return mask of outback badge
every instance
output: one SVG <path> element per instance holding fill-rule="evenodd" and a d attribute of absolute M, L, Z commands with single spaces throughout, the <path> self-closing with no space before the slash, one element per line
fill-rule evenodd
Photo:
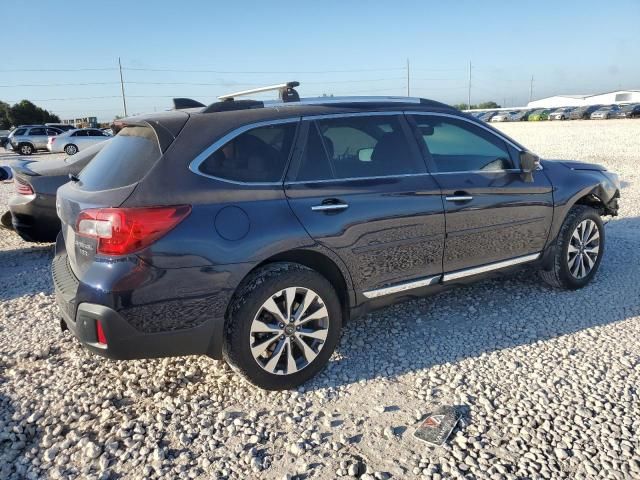
<path fill-rule="evenodd" d="M 414 431 L 414 436 L 423 441 L 433 446 L 442 446 L 448 438 L 458 422 L 460 418 L 459 414 L 453 406 L 442 406 L 435 411 L 429 414 L 419 427 Z"/>

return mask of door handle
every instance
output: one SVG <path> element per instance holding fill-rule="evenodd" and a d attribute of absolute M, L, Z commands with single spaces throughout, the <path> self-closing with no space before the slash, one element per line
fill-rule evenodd
<path fill-rule="evenodd" d="M 312 206 L 311 209 L 313 211 L 338 211 L 346 209 L 350 206 L 349 205 L 344 203 L 339 203 L 335 204 L 324 204 Z"/>
<path fill-rule="evenodd" d="M 470 201 L 474 198 L 466 192 L 464 191 L 454 191 L 453 194 L 445 197 L 446 201 L 455 202 L 465 202 Z"/>

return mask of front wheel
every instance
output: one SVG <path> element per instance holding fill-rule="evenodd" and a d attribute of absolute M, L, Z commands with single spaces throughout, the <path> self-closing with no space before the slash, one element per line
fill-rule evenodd
<path fill-rule="evenodd" d="M 24 143 L 26 144 L 21 144 L 19 147 L 19 153 L 23 155 L 31 155 L 34 153 L 34 149 L 32 145 L 28 144 Z"/>
<path fill-rule="evenodd" d="M 598 212 L 589 206 L 577 205 L 572 208 L 565 219 L 556 240 L 553 262 L 551 270 L 541 270 L 540 274 L 543 280 L 555 288 L 571 289 L 582 288 L 590 282 L 598 270 L 604 252 L 605 240 L 604 226 Z"/>
<path fill-rule="evenodd" d="M 326 365 L 338 342 L 342 325 L 342 315 L 339 299 L 332 285 L 319 273 L 301 265 L 290 263 L 274 263 L 256 272 L 239 290 L 232 304 L 225 328 L 225 340 L 223 346 L 223 357 L 235 370 L 256 386 L 270 390 L 279 390 L 297 387 L 315 375 Z"/>

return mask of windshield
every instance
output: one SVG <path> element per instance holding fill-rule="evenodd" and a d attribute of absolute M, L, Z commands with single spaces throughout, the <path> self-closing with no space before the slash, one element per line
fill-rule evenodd
<path fill-rule="evenodd" d="M 143 126 L 126 126 L 113 139 L 109 140 L 103 148 L 80 174 L 81 187 L 86 190 L 106 190 L 130 185 L 140 181 L 162 155 L 155 132 L 151 127 Z"/>

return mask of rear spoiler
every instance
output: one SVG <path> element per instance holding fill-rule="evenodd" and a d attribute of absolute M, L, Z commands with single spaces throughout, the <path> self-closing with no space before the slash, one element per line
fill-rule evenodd
<path fill-rule="evenodd" d="M 28 168 L 28 165 L 37 161 L 33 160 L 17 160 L 9 163 L 9 167 L 13 172 L 14 177 L 19 174 L 25 176 L 36 176 L 40 175 Z"/>
<path fill-rule="evenodd" d="M 193 108 L 202 108 L 206 106 L 200 102 L 189 98 L 173 98 L 173 106 L 174 110 L 179 110 Z"/>

